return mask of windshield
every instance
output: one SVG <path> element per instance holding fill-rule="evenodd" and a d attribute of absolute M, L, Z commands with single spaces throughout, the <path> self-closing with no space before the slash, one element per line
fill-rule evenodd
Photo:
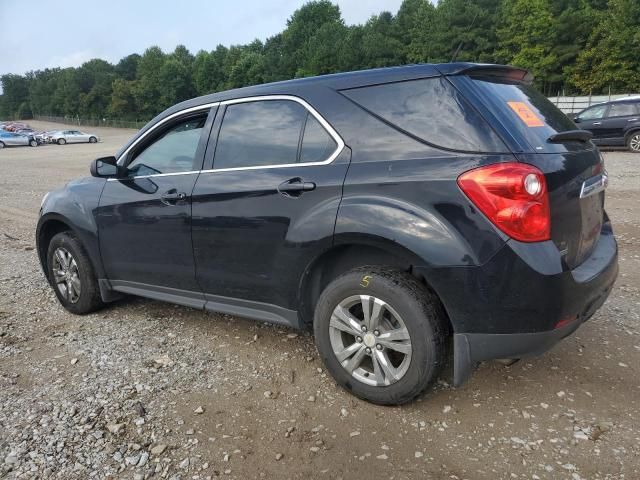
<path fill-rule="evenodd" d="M 531 146 L 534 152 L 566 150 L 566 146 L 547 143 L 548 138 L 554 134 L 579 128 L 567 116 L 543 95 L 531 86 L 510 81 L 506 79 L 478 77 L 470 79 L 483 93 L 482 97 L 488 100 L 489 107 L 500 119 L 504 121 L 508 128 L 517 130 Z M 580 148 L 591 148 L 591 144 L 588 142 Z M 573 149 L 578 145 L 574 145 Z"/>

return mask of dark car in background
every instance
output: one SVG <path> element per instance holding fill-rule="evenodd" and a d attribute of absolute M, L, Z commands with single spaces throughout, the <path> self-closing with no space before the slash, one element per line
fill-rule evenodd
<path fill-rule="evenodd" d="M 94 160 L 89 177 L 73 181 L 43 198 L 36 235 L 38 253 L 45 275 L 62 305 L 75 314 L 86 314 L 125 293 L 314 331 L 317 348 L 327 368 L 340 385 L 360 397 L 379 404 L 399 404 L 413 399 L 436 379 L 443 365 L 452 355 L 455 386 L 464 383 L 478 362 L 496 358 L 519 358 L 543 352 L 587 321 L 607 298 L 617 275 L 617 246 L 603 202 L 607 178 L 601 154 L 583 131 L 531 86 L 532 76 L 525 70 L 506 66 L 455 63 L 388 68 L 294 80 L 221 92 L 183 102 L 158 115 L 114 156 Z"/>
<path fill-rule="evenodd" d="M 589 131 L 593 134 L 592 141 L 599 146 L 622 147 L 626 146 L 631 151 L 640 153 L 640 97 L 633 97 L 616 100 L 591 106 L 576 115 L 574 121 L 580 128 Z"/>

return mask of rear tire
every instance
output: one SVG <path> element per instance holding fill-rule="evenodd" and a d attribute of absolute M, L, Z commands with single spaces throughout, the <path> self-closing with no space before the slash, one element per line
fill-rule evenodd
<path fill-rule="evenodd" d="M 47 270 L 52 287 L 58 299 L 64 308 L 75 314 L 87 314 L 100 308 L 104 305 L 101 299 L 98 284 L 93 267 L 81 243 L 71 231 L 65 231 L 54 236 L 50 242 L 47 251 Z"/>
<path fill-rule="evenodd" d="M 0 149 L 4 148 L 5 146 L 5 144 L 4 143 L 0 141 Z"/>
<path fill-rule="evenodd" d="M 410 401 L 422 393 L 436 378 L 445 360 L 445 344 L 447 335 L 446 318 L 438 300 L 408 273 L 385 267 L 361 267 L 346 273 L 332 281 L 321 294 L 316 307 L 314 319 L 314 332 L 317 347 L 326 367 L 340 386 L 362 399 L 380 405 L 399 405 Z M 339 321 L 346 317 L 347 321 Z"/>
<path fill-rule="evenodd" d="M 632 152 L 639 153 L 640 153 L 640 131 L 636 131 L 636 132 L 631 133 L 628 139 L 627 144 L 628 149 Z"/>
<path fill-rule="evenodd" d="M 66 144 L 66 140 L 62 138 L 60 140 L 59 138 L 57 142 L 58 144 L 59 145 L 64 145 Z"/>
<path fill-rule="evenodd" d="M 92 136 L 91 138 L 90 136 L 89 143 L 97 143 L 97 138 Z"/>

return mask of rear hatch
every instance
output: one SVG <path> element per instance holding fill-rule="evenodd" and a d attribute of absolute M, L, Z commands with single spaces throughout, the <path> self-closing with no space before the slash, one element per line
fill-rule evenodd
<path fill-rule="evenodd" d="M 581 264 L 590 254 L 596 246 L 604 219 L 604 187 L 607 182 L 601 155 L 591 141 L 581 136 L 580 132 L 564 133 L 577 130 L 576 125 L 545 97 L 526 82 L 516 79 L 505 70 L 505 75 L 485 74 L 481 71 L 450 77 L 453 83 L 463 90 L 485 116 L 492 117 L 491 122 L 509 145 L 519 161 L 534 165 L 544 173 L 548 184 L 551 215 L 551 236 L 562 255 L 567 268 L 572 269 Z"/>

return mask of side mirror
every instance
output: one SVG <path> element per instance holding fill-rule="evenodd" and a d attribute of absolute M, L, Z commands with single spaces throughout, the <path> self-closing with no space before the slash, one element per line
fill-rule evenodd
<path fill-rule="evenodd" d="M 573 120 L 575 124 L 576 123 L 580 123 L 580 121 L 581 121 L 579 116 L 575 116 Z"/>
<path fill-rule="evenodd" d="M 117 178 L 120 177 L 121 167 L 117 165 L 117 160 L 114 156 L 105 157 L 99 158 L 93 161 L 90 166 L 90 171 L 92 176 L 102 178 Z"/>

